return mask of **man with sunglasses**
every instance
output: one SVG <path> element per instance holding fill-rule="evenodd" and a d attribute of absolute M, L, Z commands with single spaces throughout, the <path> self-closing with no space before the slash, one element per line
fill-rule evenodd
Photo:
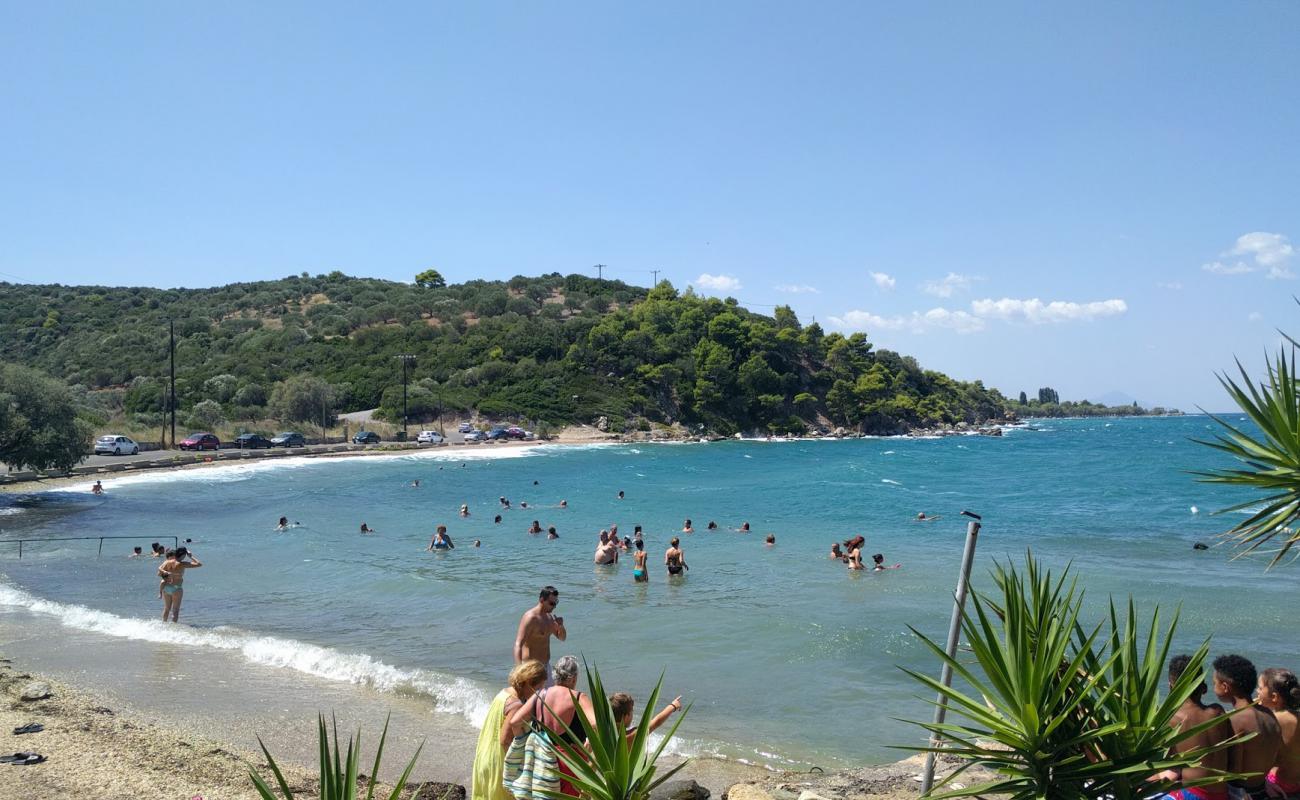
<path fill-rule="evenodd" d="M 538 604 L 524 613 L 520 622 L 514 647 L 514 660 L 516 664 L 533 658 L 546 666 L 548 687 L 552 682 L 549 639 L 552 635 L 563 642 L 568 638 L 563 619 L 554 613 L 559 601 L 557 588 L 548 585 L 541 589 Z"/>

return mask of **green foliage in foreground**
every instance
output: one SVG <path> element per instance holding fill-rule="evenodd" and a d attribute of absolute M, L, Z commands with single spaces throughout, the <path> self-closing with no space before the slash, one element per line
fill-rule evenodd
<path fill-rule="evenodd" d="M 648 742 L 650 724 L 657 706 L 662 682 L 662 674 L 644 707 L 634 737 L 629 741 L 626 732 L 613 712 L 598 670 L 588 667 L 583 661 L 595 715 L 594 724 L 587 729 L 588 746 L 584 748 L 553 737 L 559 756 L 575 775 L 570 781 L 582 794 L 585 800 L 645 800 L 653 789 L 670 778 L 686 765 L 687 760 L 658 776 L 655 763 L 675 734 L 689 707 L 680 714 L 660 743 L 652 752 Z M 573 800 L 556 792 L 554 800 Z"/>
<path fill-rule="evenodd" d="M 1258 428 L 1258 432 L 1248 432 L 1221 417 L 1209 415 L 1223 428 L 1213 440 L 1199 442 L 1224 452 L 1241 462 L 1242 467 L 1197 473 L 1203 482 L 1224 484 L 1256 490 L 1265 494 L 1263 498 L 1256 496 L 1219 512 L 1226 513 L 1259 506 L 1250 516 L 1240 521 L 1224 535 L 1237 544 L 1243 554 L 1260 550 L 1267 545 L 1275 545 L 1270 566 L 1279 562 L 1300 540 L 1300 394 L 1296 387 L 1295 346 L 1293 341 L 1289 363 L 1284 351 L 1279 352 L 1267 370 L 1267 382 L 1256 386 L 1239 362 L 1240 383 L 1225 375 L 1220 376 L 1221 383 L 1241 410 Z"/>
<path fill-rule="evenodd" d="M 809 426 L 842 426 L 880 434 L 942 424 L 977 423 L 1006 416 L 1006 398 L 979 383 L 956 381 L 895 352 L 875 350 L 865 334 L 827 334 L 815 323 L 804 326 L 786 305 L 769 316 L 751 313 L 732 299 L 705 298 L 663 282 L 650 289 L 578 275 L 548 275 L 445 285 L 435 272 L 420 274 L 418 284 L 349 277 L 339 272 L 201 289 L 160 289 L 0 284 L 0 356 L 114 397 L 115 411 L 144 429 L 158 426 L 165 399 L 169 319 L 176 326 L 177 396 L 182 423 L 218 418 L 211 405 L 192 413 L 203 400 L 219 403 L 225 420 L 293 419 L 316 420 L 333 412 L 380 408 L 381 417 L 399 422 L 402 411 L 402 353 L 413 354 L 407 401 L 413 423 L 446 412 L 551 422 L 592 422 L 604 415 L 616 431 L 648 422 L 678 423 L 728 434 L 736 431 L 803 432 Z M 313 392 L 313 402 L 297 403 L 301 387 L 283 388 L 306 375 L 328 384 L 330 391 Z"/>
<path fill-rule="evenodd" d="M 940 645 L 913 631 L 965 686 L 943 687 L 938 680 L 911 670 L 904 670 L 925 687 L 945 697 L 956 722 L 913 722 L 931 734 L 933 746 L 904 748 L 956 755 L 966 762 L 936 785 L 930 795 L 939 798 L 1005 795 L 1015 798 L 1081 798 L 1136 800 L 1176 788 L 1218 782 L 1222 777 L 1179 783 L 1146 781 L 1153 773 L 1197 763 L 1203 756 L 1228 744 L 1171 756 L 1173 746 L 1223 720 L 1178 732 L 1169 721 L 1202 678 L 1209 641 L 1198 647 L 1182 677 L 1165 693 L 1169 649 L 1177 624 L 1177 615 L 1162 629 L 1158 609 L 1146 625 L 1139 621 L 1131 600 L 1122 616 L 1111 602 L 1108 621 L 1089 628 L 1080 618 L 1083 596 L 1067 568 L 1057 580 L 1028 554 L 1024 572 L 1000 565 L 995 568 L 996 595 L 973 594 L 962 619 L 963 638 L 969 644 L 977 669 L 947 655 Z M 994 770 L 996 779 L 957 789 L 952 781 L 975 764 Z"/>
<path fill-rule="evenodd" d="M 75 465 L 90 448 L 92 440 L 91 424 L 80 417 L 73 393 L 67 386 L 34 370 L 10 364 L 0 364 L 0 462 L 17 469 L 67 469 Z"/>
<path fill-rule="evenodd" d="M 333 724 L 333 747 L 323 715 L 318 716 L 319 777 L 320 783 L 318 797 L 322 800 L 355 800 L 360 796 L 358 786 L 358 764 L 361 745 L 361 736 L 359 730 L 355 737 L 349 739 L 346 756 L 342 756 L 336 719 Z M 276 793 L 264 778 L 250 764 L 249 771 L 251 779 L 262 800 L 293 800 L 294 796 L 275 760 L 259 736 L 258 740 L 280 792 Z M 380 766 L 388 728 L 386 720 L 373 763 L 364 797 L 368 800 L 374 798 L 375 782 Z M 423 745 L 421 744 L 389 794 L 387 800 L 396 800 L 404 790 Z"/>

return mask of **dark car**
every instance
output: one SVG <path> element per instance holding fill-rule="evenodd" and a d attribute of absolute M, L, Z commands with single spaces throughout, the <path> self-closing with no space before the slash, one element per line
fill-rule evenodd
<path fill-rule="evenodd" d="M 182 450 L 219 450 L 221 447 L 221 443 L 218 437 L 211 433 L 194 433 L 179 443 L 178 447 Z"/>
<path fill-rule="evenodd" d="M 508 438 L 508 433 L 506 428 L 499 428 L 491 431 L 487 434 L 487 440 L 494 441 Z"/>
<path fill-rule="evenodd" d="M 249 449 L 268 448 L 272 447 L 272 441 L 261 434 L 253 433 L 245 433 L 238 436 L 235 440 L 234 444 L 241 449 Z"/>
<path fill-rule="evenodd" d="M 293 432 L 282 432 L 271 438 L 270 443 L 271 447 L 302 447 L 306 445 L 305 437 L 301 433 Z"/>
<path fill-rule="evenodd" d="M 378 434 L 372 431 L 360 431 L 352 437 L 352 442 L 356 444 L 378 444 L 381 440 Z"/>

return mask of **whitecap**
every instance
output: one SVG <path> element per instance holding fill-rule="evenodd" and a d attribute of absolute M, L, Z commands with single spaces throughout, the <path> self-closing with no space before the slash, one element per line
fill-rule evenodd
<path fill-rule="evenodd" d="M 881 481 L 883 483 L 900 486 L 902 485 L 900 482 L 886 478 L 882 478 Z"/>

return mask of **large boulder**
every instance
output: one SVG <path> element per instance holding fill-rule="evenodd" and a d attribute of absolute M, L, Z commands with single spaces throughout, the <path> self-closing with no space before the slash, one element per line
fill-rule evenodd
<path fill-rule="evenodd" d="M 676 780 L 662 784 L 650 793 L 649 800 L 708 800 L 711 791 L 692 780 Z"/>
<path fill-rule="evenodd" d="M 40 681 L 36 681 L 28 684 L 20 691 L 19 699 L 23 701 L 37 701 L 45 699 L 51 696 L 51 688 L 50 684 Z"/>

